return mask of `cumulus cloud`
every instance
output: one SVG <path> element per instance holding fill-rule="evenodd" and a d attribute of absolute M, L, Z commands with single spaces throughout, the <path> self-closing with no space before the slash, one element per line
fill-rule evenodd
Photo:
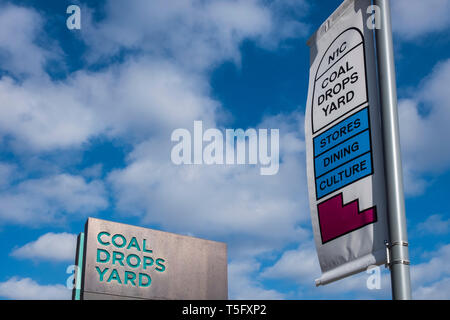
<path fill-rule="evenodd" d="M 256 261 L 248 261 L 231 262 L 228 267 L 229 287 L 229 298 L 241 300 L 242 299 L 271 300 L 283 299 L 287 297 L 278 291 L 270 289 L 266 289 L 254 278 L 260 266 Z"/>
<path fill-rule="evenodd" d="M 306 284 L 318 269 L 313 243 L 284 252 L 274 265 L 262 270 L 255 257 L 264 252 L 275 252 L 287 244 L 311 239 L 306 183 L 305 166 L 303 120 L 298 113 L 268 117 L 258 126 L 280 129 L 281 164 L 277 176 L 264 177 L 259 175 L 259 169 L 251 166 L 227 167 L 174 166 L 170 161 L 170 132 L 177 127 L 190 128 L 194 120 L 203 120 L 206 127 L 222 127 L 220 102 L 211 97 L 208 72 L 225 60 L 240 61 L 240 46 L 247 38 L 267 47 L 274 47 L 283 39 L 306 35 L 307 25 L 300 19 L 308 9 L 307 1 L 242 1 L 172 1 L 169 7 L 166 2 L 140 0 L 126 5 L 119 1 L 105 1 L 104 18 L 96 22 L 88 13 L 80 35 L 87 45 L 87 62 L 102 64 L 96 71 L 78 71 L 57 82 L 45 74 L 45 65 L 59 52 L 38 45 L 44 22 L 43 17 L 33 10 L 10 5 L 0 7 L 0 69 L 7 72 L 0 77 L 0 137 L 12 145 L 17 153 L 59 151 L 86 147 L 93 138 L 101 136 L 131 142 L 133 151 L 128 155 L 126 167 L 106 174 L 114 195 L 117 212 L 138 216 L 144 224 L 158 224 L 167 230 L 223 239 L 229 242 L 233 259 L 230 265 L 230 298 L 275 299 L 287 297 L 275 290 L 266 290 L 259 280 L 281 277 Z M 31 225 L 54 222 L 76 215 L 84 217 L 108 206 L 104 183 L 98 180 L 99 167 L 84 171 L 83 175 L 94 180 L 68 174 L 57 174 L 11 183 L 16 167 L 3 163 L 0 167 L 0 179 L 10 187 L 0 192 L 0 221 Z M 433 72 L 419 87 L 418 93 L 399 102 L 406 187 L 409 193 L 422 193 L 427 185 L 421 174 L 445 170 L 450 162 L 450 149 L 436 142 L 435 136 L 448 136 L 450 60 L 438 65 Z M 449 1 L 433 0 L 434 5 L 427 2 L 395 0 L 393 4 L 394 30 L 406 40 L 448 28 L 447 9 Z M 449 261 L 445 246 L 429 262 L 413 267 L 413 277 L 418 285 L 416 296 L 435 296 L 439 291 L 448 287 L 448 273 L 441 268 Z M 74 244 L 74 235 L 49 233 L 13 251 L 15 257 L 63 261 L 70 258 L 62 252 Z M 59 285 L 43 286 L 28 278 L 13 278 L 0 284 L 0 296 L 22 299 L 69 297 L 70 291 Z M 362 274 L 319 289 L 326 293 L 364 292 L 366 275 Z M 43 252 L 44 245 L 54 248 L 51 252 Z"/>
<path fill-rule="evenodd" d="M 412 266 L 411 271 L 411 279 L 414 286 L 415 283 L 415 287 L 422 286 L 434 282 L 443 278 L 450 275 L 450 271 L 447 267 L 450 261 L 450 243 L 441 247 L 435 251 L 428 254 L 431 257 L 428 261 L 418 264 Z"/>
<path fill-rule="evenodd" d="M 228 240 L 234 249 L 230 256 L 248 258 L 273 250 L 278 250 L 286 244 L 307 238 L 310 234 L 302 224 L 309 220 L 306 189 L 297 181 L 306 181 L 304 158 L 303 119 L 296 113 L 266 118 L 259 126 L 266 128 L 280 128 L 281 164 L 277 175 L 269 177 L 260 176 L 259 167 L 249 166 L 214 167 L 176 166 L 170 162 L 170 133 L 177 128 L 190 128 L 195 120 L 202 120 L 205 127 L 224 127 L 221 104 L 210 95 L 209 72 L 225 59 L 240 63 L 240 45 L 248 39 L 268 48 L 275 48 L 281 40 L 305 35 L 307 26 L 298 19 L 307 10 L 306 1 L 271 2 L 235 0 L 231 1 L 173 1 L 169 7 L 165 1 L 135 1 L 132 6 L 115 1 L 106 1 L 103 18 L 96 21 L 85 7 L 80 37 L 87 45 L 85 58 L 88 65 L 97 67 L 76 71 L 57 81 L 45 73 L 45 65 L 52 57 L 37 41 L 44 22 L 37 12 L 27 9 L 36 22 L 23 40 L 22 49 L 28 47 L 36 52 L 27 78 L 16 79 L 14 72 L 2 74 L 0 78 L 0 139 L 19 156 L 86 149 L 94 138 L 118 139 L 130 144 L 133 151 L 128 154 L 125 168 L 105 174 L 115 200 L 116 210 L 122 214 L 139 216 L 144 224 L 158 224 L 168 230 Z M 100 179 L 102 168 L 81 170 L 82 177 L 56 172 L 33 179 L 13 181 L 0 195 L 0 221 L 34 226 L 91 214 L 108 206 L 105 186 Z M 285 297 L 275 290 L 267 290 L 252 277 L 258 272 L 252 261 L 230 265 L 230 277 L 234 279 L 230 297 L 274 299 Z M 13 251 L 15 257 L 52 260 L 70 259 L 61 252 L 70 245 L 73 235 L 47 234 Z M 44 287 L 29 279 L 14 278 L 2 284 L 10 293 L 8 298 L 22 298 L 25 291 L 31 292 Z M 4 42 L 13 41 L 15 25 L 3 23 Z M 59 247 L 46 254 L 40 249 L 47 245 L 55 246 L 55 239 L 64 238 Z M 23 71 L 10 61 L 0 66 L 3 70 Z M 54 290 L 53 297 L 59 297 L 58 286 L 47 286 L 45 290 Z M 13 168 L 4 166 L 3 175 L 8 177 Z M 17 20 L 18 25 L 25 29 L 28 22 Z"/>
<path fill-rule="evenodd" d="M 450 60 L 446 60 L 437 64 L 429 76 L 425 78 L 419 86 L 415 94 L 410 97 L 399 100 L 399 116 L 402 153 L 404 163 L 405 181 L 410 183 L 405 183 L 406 191 L 410 194 L 416 194 L 424 191 L 427 185 L 426 181 L 421 176 L 425 173 L 438 174 L 449 168 L 450 160 L 450 147 L 442 138 L 450 135 L 450 132 L 448 124 L 450 120 L 450 93 L 447 88 L 447 84 L 450 80 Z"/>
<path fill-rule="evenodd" d="M 54 233 L 50 232 L 41 236 L 36 240 L 15 249 L 11 252 L 11 255 L 17 258 L 26 259 L 38 260 L 61 261 L 73 261 L 74 259 L 76 248 L 76 240 L 77 236 L 75 234 L 65 233 Z"/>
<path fill-rule="evenodd" d="M 380 289 L 369 289 L 368 282 L 372 282 L 377 274 L 373 269 L 368 269 L 367 272 L 362 272 L 329 284 L 315 288 L 312 282 L 320 272 L 313 243 L 304 242 L 298 249 L 285 251 L 280 258 L 271 266 L 265 268 L 254 278 L 269 279 L 276 279 L 294 282 L 299 284 L 298 297 L 322 297 L 338 299 L 345 299 L 349 297 L 361 299 L 391 299 L 390 272 L 382 266 L 378 267 Z M 449 280 L 450 272 L 447 266 L 450 261 L 450 244 L 446 244 L 433 251 L 423 254 L 424 261 L 420 263 L 412 262 L 410 270 L 411 275 L 412 297 L 416 299 L 449 299 Z"/>
<path fill-rule="evenodd" d="M 77 71 L 58 82 L 40 73 L 21 81 L 7 75 L 0 77 L 0 136 L 19 154 L 72 150 L 89 146 L 91 139 L 102 136 L 113 139 L 118 138 L 132 143 L 134 151 L 129 155 L 127 168 L 111 173 L 109 179 L 116 193 L 118 208 L 141 215 L 145 212 L 145 221 L 155 221 L 177 229 L 182 228 L 181 220 L 192 232 L 202 232 L 206 229 L 198 226 L 198 221 L 217 221 L 212 229 L 226 234 L 249 230 L 262 236 L 265 228 L 271 225 L 275 234 L 285 234 L 284 241 L 305 233 L 296 223 L 306 204 L 303 190 L 293 187 L 295 178 L 304 179 L 303 163 L 297 161 L 297 154 L 286 155 L 282 166 L 284 172 L 270 181 L 258 176 L 253 168 L 176 168 L 170 162 L 170 134 L 173 129 L 190 126 L 193 120 L 201 120 L 209 127 L 218 127 L 222 109 L 219 102 L 211 98 L 208 76 L 204 71 L 227 59 L 239 60 L 239 45 L 246 39 L 256 39 L 271 34 L 279 20 L 276 12 L 287 12 L 279 2 L 273 3 L 271 8 L 259 1 L 235 1 L 229 2 L 177 1 L 168 6 L 162 2 L 137 1 L 125 9 L 117 0 L 105 2 L 105 18 L 99 21 L 88 20 L 83 26 L 81 36 L 88 45 L 88 52 L 112 57 L 125 49 L 134 53 L 97 71 Z M 66 178 L 51 176 L 18 184 L 0 195 L 0 200 L 4 205 L 0 215 L 4 221 L 52 221 L 59 212 L 72 213 L 91 213 L 106 207 L 101 181 L 88 182 L 66 174 Z M 55 188 L 46 194 L 38 189 L 49 190 L 49 183 L 63 184 L 62 180 L 78 181 L 80 192 L 89 191 L 76 204 Z M 35 25 L 22 42 L 40 51 L 40 69 L 48 57 L 43 49 L 36 44 L 37 34 L 42 33 L 42 17 L 37 17 Z M 285 138 L 290 148 L 302 148 L 302 141 L 291 132 Z M 5 42 L 12 41 L 15 28 L 12 24 L 4 24 Z M 287 213 L 284 219 L 277 219 L 272 216 L 278 211 Z M 125 188 L 136 186 L 137 193 L 133 195 Z M 242 219 L 242 226 L 233 227 L 237 218 Z M 25 10 L 32 17 L 39 14 L 30 9 Z M 29 22 L 18 20 L 17 24 L 27 26 Z M 220 211 L 213 216 L 210 211 L 213 207 Z M 182 220 L 178 218 L 181 211 L 187 212 Z M 216 192 L 217 188 L 224 189 L 223 196 Z M 180 202 L 172 200 L 174 193 Z M 191 188 L 192 183 L 197 183 L 197 188 Z M 238 189 L 232 184 L 242 184 Z M 149 214 L 152 203 L 156 204 Z M 155 183 L 161 186 L 155 190 Z M 20 8 L 10 5 L 15 10 Z"/>
<path fill-rule="evenodd" d="M 45 151 L 60 148 L 80 147 L 84 143 L 88 143 L 90 138 L 100 135 L 125 138 L 146 136 L 157 133 L 163 134 L 167 128 L 179 127 L 189 119 L 212 119 L 218 106 L 217 102 L 208 97 L 208 87 L 204 79 L 189 74 L 164 61 L 152 61 L 142 59 L 111 67 L 106 71 L 95 73 L 80 71 L 72 76 L 65 82 L 53 82 L 47 79 L 36 83 L 33 79 L 20 84 L 7 77 L 0 78 L 0 94 L 2 98 L 0 105 L 0 134 L 9 136 L 16 149 L 25 149 L 37 151 Z"/>
<path fill-rule="evenodd" d="M 219 238 L 227 238 L 234 254 L 243 253 L 249 250 L 255 254 L 281 247 L 287 243 L 304 239 L 310 234 L 301 224 L 309 220 L 306 184 L 297 181 L 306 181 L 304 146 L 302 135 L 299 131 L 303 119 L 293 115 L 275 116 L 275 120 L 270 117 L 262 122 L 261 127 L 273 125 L 280 129 L 280 149 L 281 161 L 278 173 L 272 176 L 260 176 L 258 166 L 243 165 L 235 166 L 207 166 L 185 165 L 177 166 L 171 163 L 169 159 L 171 144 L 160 140 L 150 140 L 138 146 L 129 156 L 126 168 L 113 171 L 108 178 L 116 199 L 116 210 L 123 213 L 141 216 L 143 223 L 156 223 L 168 230 L 179 232 L 188 232 L 197 235 Z M 153 150 L 161 151 L 156 154 Z"/>
<path fill-rule="evenodd" d="M 409 40 L 434 32 L 447 30 L 450 26 L 450 20 L 448 17 L 448 12 L 450 12 L 450 0 L 430 0 L 426 1 L 418 0 L 396 0 L 391 2 L 393 30 L 404 39 Z"/>
<path fill-rule="evenodd" d="M 350 296 L 362 299 L 390 299 L 391 295 L 390 272 L 382 266 L 378 267 L 380 278 L 380 289 L 369 289 L 367 284 L 375 274 L 371 269 L 318 288 L 314 288 L 314 280 L 321 274 L 313 241 L 308 242 L 304 241 L 297 249 L 284 251 L 280 258 L 272 265 L 260 270 L 255 278 L 266 279 L 278 279 L 299 284 L 298 296 L 303 297 L 319 296 L 330 298 L 342 299 Z M 448 299 L 448 292 L 450 271 L 447 267 L 450 261 L 450 244 L 446 244 L 434 251 L 428 252 L 423 255 L 424 262 L 418 263 L 412 262 L 410 271 L 413 299 Z M 426 220 L 426 226 L 432 226 L 441 217 Z"/>
<path fill-rule="evenodd" d="M 311 4 L 306 0 L 273 0 L 268 5 L 272 14 L 273 24 L 272 32 L 268 35 L 262 38 L 262 44 L 271 47 L 286 39 L 296 38 L 309 36 L 311 32 L 311 26 L 304 21 L 310 10 Z"/>
<path fill-rule="evenodd" d="M 26 180 L 15 185 L 0 193 L 0 221 L 5 222 L 25 224 L 26 225 L 38 225 L 43 223 L 60 222 L 66 219 L 71 215 L 78 215 L 85 216 L 106 208 L 108 204 L 104 186 L 102 182 L 97 180 L 86 182 L 82 177 L 65 174 L 59 174 L 43 178 Z"/>
<path fill-rule="evenodd" d="M 94 61 L 100 58 L 107 58 L 117 54 L 121 49 L 133 50 L 158 57 L 165 56 L 170 56 L 183 66 L 195 69 L 203 69 L 225 58 L 239 59 L 238 43 L 247 37 L 257 37 L 271 28 L 270 12 L 256 1 L 243 1 L 239 0 L 206 2 L 194 0 L 186 1 L 172 1 L 170 5 L 163 1 L 146 1 L 140 0 L 133 2 L 133 6 L 108 0 L 105 4 L 105 19 L 98 21 L 89 20 L 84 25 L 82 32 L 85 40 L 91 49 L 89 59 Z"/>
<path fill-rule="evenodd" d="M 450 244 L 446 244 L 434 251 L 428 252 L 424 255 L 424 261 L 420 263 L 412 261 L 410 269 L 411 278 L 412 294 L 413 299 L 447 299 L 448 295 L 448 279 L 450 275 L 450 271 L 447 267 L 450 261 Z M 356 296 L 364 299 L 376 297 L 390 300 L 391 295 L 390 272 L 380 266 L 382 272 L 381 275 L 381 290 L 369 290 L 367 287 L 367 281 L 370 274 L 366 273 L 362 273 L 319 288 L 319 292 L 328 296 L 350 293 L 356 294 Z"/>
<path fill-rule="evenodd" d="M 8 163 L 4 163 L 0 162 L 0 187 L 7 186 L 8 186 L 16 172 L 16 166 L 12 164 Z"/>
<path fill-rule="evenodd" d="M 430 216 L 424 221 L 420 223 L 417 225 L 417 229 L 420 233 L 427 234 L 447 234 L 450 230 L 450 219 L 445 219 L 444 215 L 436 214 Z"/>
<path fill-rule="evenodd" d="M 336 299 L 346 299 L 349 294 L 360 299 L 388 298 L 389 294 L 390 286 L 389 278 L 386 272 L 383 272 L 383 267 L 378 267 L 376 276 L 380 276 L 379 281 L 380 287 L 376 289 L 369 289 L 367 283 L 376 273 L 371 269 L 367 272 L 363 272 L 340 280 L 325 286 L 315 287 L 315 279 L 320 277 L 320 269 L 315 246 L 313 241 L 304 241 L 297 249 L 284 251 L 280 258 L 273 265 L 266 268 L 261 272 L 260 277 L 264 279 L 276 279 L 288 282 L 292 282 L 299 285 L 297 296 L 302 298 L 319 297 L 324 297 Z"/>
<path fill-rule="evenodd" d="M 95 22 L 91 21 L 84 24 L 81 33 L 88 46 L 87 52 L 102 57 L 106 55 L 111 58 L 125 50 L 132 51 L 121 63 L 114 62 L 96 72 L 79 71 L 71 74 L 61 81 L 53 81 L 43 70 L 45 64 L 51 57 L 43 47 L 37 45 L 38 34 L 44 34 L 42 17 L 33 10 L 9 5 L 3 14 L 0 42 L 0 47 L 9 52 L 22 63 L 38 59 L 33 68 L 42 70 L 19 82 L 14 78 L 4 74 L 0 79 L 0 136 L 7 137 L 16 150 L 46 151 L 64 148 L 75 148 L 86 145 L 92 138 L 103 135 L 124 138 L 135 135 L 148 136 L 168 126 L 179 127 L 183 119 L 196 119 L 211 120 L 220 106 L 218 102 L 210 98 L 208 76 L 204 71 L 227 59 L 239 60 L 241 42 L 246 39 L 255 39 L 270 32 L 273 18 L 269 9 L 258 1 L 236 1 L 229 2 L 177 1 L 168 6 L 165 2 L 153 1 L 137 1 L 125 8 L 117 1 L 105 2 L 105 19 Z M 0 66 L 4 70 L 21 71 L 15 62 Z M 18 41 L 20 45 L 15 49 L 9 48 Z M 13 20 L 18 15 L 25 18 Z"/>
<path fill-rule="evenodd" d="M 450 262 L 450 244 L 446 244 L 434 251 L 426 254 L 429 260 L 418 264 L 412 265 L 411 270 L 411 280 L 413 292 L 412 295 L 414 299 L 449 299 L 449 282 L 450 272 L 448 265 Z"/>
<path fill-rule="evenodd" d="M 309 28 L 302 20 L 309 7 L 305 1 L 276 1 L 270 2 L 255 0 L 212 1 L 212 2 L 195 0 L 183 1 L 171 1 L 170 6 L 164 1 L 149 1 L 140 0 L 133 2 L 133 7 L 116 1 L 107 1 L 105 5 L 105 18 L 99 21 L 88 18 L 82 30 L 83 38 L 91 49 L 87 59 L 91 61 L 111 57 L 121 50 L 129 50 L 146 54 L 154 57 L 169 56 L 178 64 L 190 70 L 209 69 L 221 61 L 230 59 L 239 63 L 240 59 L 239 45 L 243 40 L 250 39 L 262 45 L 272 47 L 284 39 L 305 36 Z"/>
<path fill-rule="evenodd" d="M 431 183 L 430 181 L 426 179 L 422 176 L 422 172 L 414 167 L 414 159 L 403 156 L 402 161 L 403 169 L 403 173 L 404 191 L 407 196 L 414 196 L 419 195 L 424 193 L 426 189 Z"/>
<path fill-rule="evenodd" d="M 443 279 L 432 284 L 428 286 L 422 286 L 418 288 L 414 291 L 414 299 L 429 300 L 450 300 L 450 278 L 447 277 Z"/>
<path fill-rule="evenodd" d="M 86 97 L 86 92 L 81 95 L 81 91 L 77 91 L 77 87 L 70 87 L 64 84 L 55 84 L 48 80 L 37 83 L 32 80 L 19 85 L 12 79 L 4 75 L 0 80 L 0 94 L 2 98 L 0 105 L 0 135 L 5 136 L 10 136 L 12 143 L 16 149 L 25 150 L 48 150 L 65 147 L 75 147 L 86 141 L 89 136 L 95 134 L 104 126 L 100 123 L 96 123 L 95 114 L 78 99 L 78 95 Z"/>
<path fill-rule="evenodd" d="M 0 296 L 4 297 L 8 299 L 25 300 L 69 300 L 71 297 L 71 290 L 68 289 L 63 285 L 58 284 L 54 285 L 40 285 L 35 281 L 30 278 L 24 278 L 14 277 L 4 282 L 0 282 Z"/>
<path fill-rule="evenodd" d="M 284 251 L 281 257 L 274 265 L 267 268 L 261 273 L 261 278 L 267 278 L 284 279 L 295 282 L 312 286 L 314 284 L 314 280 L 320 277 L 320 269 L 314 244 L 311 242 L 303 242 L 298 249 Z"/>
<path fill-rule="evenodd" d="M 81 171 L 81 175 L 86 178 L 98 178 L 102 176 L 103 170 L 103 166 L 100 162 L 96 164 L 85 168 Z"/>
<path fill-rule="evenodd" d="M 43 75 L 45 66 L 49 59 L 54 59 L 58 57 L 59 49 L 53 45 L 49 46 L 45 49 L 43 47 L 36 44 L 36 40 L 42 38 L 41 33 L 43 27 L 44 21 L 40 15 L 35 10 L 23 7 L 16 6 L 9 4 L 0 4 L 0 68 L 14 75 L 19 77 L 31 75 Z"/>
<path fill-rule="evenodd" d="M 313 282 L 320 272 L 320 268 L 317 261 L 314 244 L 310 242 L 301 244 L 298 249 L 285 251 L 280 258 L 271 266 L 265 268 L 257 275 L 262 279 L 276 279 L 295 282 L 300 285 L 297 295 L 301 297 L 308 297 L 315 296 L 340 299 L 348 297 L 363 299 L 390 299 L 391 295 L 390 273 L 382 266 L 378 267 L 380 278 L 380 289 L 369 289 L 367 284 L 376 273 L 371 269 L 318 288 L 314 288 Z M 431 252 L 427 252 L 424 256 L 425 260 L 420 263 L 412 262 L 410 271 L 411 275 L 412 295 L 414 299 L 448 299 L 449 293 L 449 280 L 450 272 L 447 266 L 450 261 L 450 245 L 446 244 Z"/>

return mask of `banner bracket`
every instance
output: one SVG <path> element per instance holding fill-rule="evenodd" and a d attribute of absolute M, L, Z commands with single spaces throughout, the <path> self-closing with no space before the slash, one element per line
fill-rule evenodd
<path fill-rule="evenodd" d="M 399 259 L 392 261 L 391 260 L 391 248 L 394 246 L 399 245 L 407 247 L 409 245 L 407 241 L 396 241 L 392 243 L 390 243 L 386 240 L 385 239 L 386 253 L 386 257 L 387 257 L 385 266 L 386 268 L 390 268 L 392 265 L 397 264 L 410 265 L 410 261 L 408 260 Z"/>
<path fill-rule="evenodd" d="M 394 242 L 390 243 L 392 244 L 388 244 L 390 249 L 391 248 L 394 246 L 399 245 L 408 247 L 409 243 L 406 241 L 396 241 Z"/>
<path fill-rule="evenodd" d="M 383 242 L 385 243 L 386 251 L 386 259 L 385 268 L 389 268 L 391 262 L 390 261 L 390 245 L 388 241 L 386 240 Z"/>

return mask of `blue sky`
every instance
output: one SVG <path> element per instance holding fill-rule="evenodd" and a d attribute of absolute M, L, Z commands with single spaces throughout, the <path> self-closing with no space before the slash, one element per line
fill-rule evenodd
<path fill-rule="evenodd" d="M 313 243 L 307 196 L 303 122 L 308 86 L 309 54 L 305 41 L 335 9 L 341 1 L 278 0 L 272 1 L 170 1 L 131 1 L 123 5 L 118 1 L 0 1 L 0 297 L 4 299 L 69 298 L 66 268 L 73 263 L 75 235 L 81 231 L 88 216 L 96 217 L 227 242 L 229 247 L 229 296 L 236 299 L 390 299 L 389 273 L 383 268 L 381 290 L 369 290 L 366 286 L 367 274 L 363 273 L 321 288 L 314 288 L 314 280 L 320 273 Z M 394 0 L 392 5 L 402 150 L 412 273 L 413 297 L 425 299 L 450 299 L 450 216 L 448 202 L 450 171 L 450 102 L 450 35 L 450 0 Z M 194 120 L 202 120 L 206 126 L 221 128 L 280 128 L 280 162 L 279 174 L 261 177 L 258 168 L 250 166 L 174 166 L 170 160 L 171 132 L 177 128 L 192 129 Z M 81 6 L 82 30 L 68 30 L 66 9 L 71 3 Z"/>

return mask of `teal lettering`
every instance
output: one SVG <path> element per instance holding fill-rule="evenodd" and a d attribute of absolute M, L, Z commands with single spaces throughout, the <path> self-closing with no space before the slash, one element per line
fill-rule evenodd
<path fill-rule="evenodd" d="M 104 235 L 110 236 L 110 233 L 109 233 L 105 231 L 101 232 L 100 232 L 97 237 L 98 242 L 103 245 L 105 245 L 105 246 L 110 244 L 111 243 L 107 242 L 102 241 L 101 236 Z"/>
<path fill-rule="evenodd" d="M 141 273 L 139 273 L 139 286 L 142 287 L 146 287 L 150 286 L 151 282 L 151 277 L 149 275 Z M 147 282 L 145 283 L 143 283 L 142 278 L 145 276 L 147 278 Z"/>
<path fill-rule="evenodd" d="M 110 257 L 110 253 L 107 251 L 103 249 L 99 249 L 98 247 L 97 252 L 97 263 L 106 263 L 108 262 Z M 107 256 L 106 257 L 105 259 L 101 259 L 101 253 L 103 253 Z"/>
<path fill-rule="evenodd" d="M 120 234 L 117 234 L 112 237 L 112 241 L 115 247 L 116 246 L 118 248 L 123 248 L 126 244 L 126 240 L 124 236 Z M 122 239 L 122 243 L 120 244 L 121 245 L 117 244 L 116 240 L 117 238 L 121 238 Z"/>
<path fill-rule="evenodd" d="M 120 277 L 116 269 L 113 269 L 107 281 L 108 282 L 112 282 L 110 281 L 115 280 L 120 284 L 122 284 Z"/>
<path fill-rule="evenodd" d="M 143 268 L 144 270 L 148 267 L 146 266 L 152 266 L 154 262 L 153 258 L 146 256 L 144 256 L 143 259 Z"/>
<path fill-rule="evenodd" d="M 99 267 L 96 266 L 95 268 L 99 275 L 99 281 L 102 282 L 103 280 L 103 278 L 107 270 L 109 270 L 109 268 L 104 268 L 104 269 L 102 272 Z"/>
<path fill-rule="evenodd" d="M 139 266 L 141 262 L 141 261 L 140 257 L 134 254 L 129 254 L 131 255 L 128 255 L 126 260 L 128 265 L 133 268 L 135 268 L 139 267 Z M 136 260 L 136 264 L 132 264 L 131 262 L 131 258 L 133 258 L 133 256 Z"/>
<path fill-rule="evenodd" d="M 166 261 L 163 259 L 160 258 L 156 259 L 156 264 L 158 267 L 154 268 L 158 271 L 161 272 L 165 271 L 165 267 L 166 268 L 164 264 L 162 264 Z"/>
<path fill-rule="evenodd" d="M 137 241 L 135 237 L 131 237 L 133 238 L 130 240 L 128 247 L 127 245 L 127 249 L 129 249 L 133 247 L 137 249 L 139 251 L 141 251 Z"/>
<path fill-rule="evenodd" d="M 143 251 L 147 253 L 151 253 L 154 251 L 146 249 L 146 239 L 143 239 Z"/>
<path fill-rule="evenodd" d="M 136 274 L 133 272 L 129 271 L 125 271 L 125 285 L 130 281 L 134 287 L 135 286 L 136 286 L 135 280 L 136 278 Z M 130 277 L 131 274 L 131 279 Z"/>
<path fill-rule="evenodd" d="M 121 266 L 124 266 L 124 264 L 122 260 L 124 259 L 124 254 L 120 252 L 114 251 L 113 250 L 112 264 L 114 265 L 117 260 Z"/>

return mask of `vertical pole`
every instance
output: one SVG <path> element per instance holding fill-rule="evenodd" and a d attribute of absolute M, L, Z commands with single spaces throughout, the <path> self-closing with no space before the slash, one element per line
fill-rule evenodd
<path fill-rule="evenodd" d="M 384 161 L 386 181 L 387 204 L 390 240 L 390 268 L 391 274 L 392 296 L 394 300 L 411 300 L 408 242 L 407 236 L 401 160 L 398 122 L 396 82 L 391 24 L 390 7 L 389 0 L 374 0 L 374 4 L 378 6 L 380 11 L 381 28 L 375 30 L 381 108 L 382 130 L 384 149 Z"/>

